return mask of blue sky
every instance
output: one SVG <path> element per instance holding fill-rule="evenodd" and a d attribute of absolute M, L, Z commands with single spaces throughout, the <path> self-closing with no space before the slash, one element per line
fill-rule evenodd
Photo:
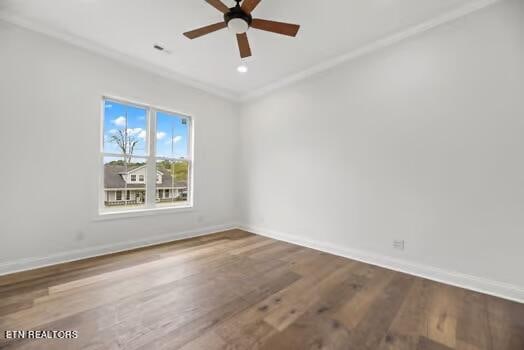
<path fill-rule="evenodd" d="M 109 142 L 109 138 L 120 130 L 125 130 L 127 124 L 128 133 L 140 141 L 135 148 L 134 155 L 139 156 L 146 155 L 147 135 L 147 111 L 142 108 L 127 105 L 112 101 L 106 100 L 104 108 L 104 152 L 109 153 L 122 153 L 116 144 Z M 170 114 L 163 112 L 157 112 L 157 156 L 180 158 L 178 157 L 187 157 L 188 147 L 188 126 L 184 117 L 174 114 Z"/>

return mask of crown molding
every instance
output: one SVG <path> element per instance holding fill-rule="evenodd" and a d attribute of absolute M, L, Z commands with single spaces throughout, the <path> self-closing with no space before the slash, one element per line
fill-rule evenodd
<path fill-rule="evenodd" d="M 281 88 L 288 86 L 317 74 L 358 58 L 390 46 L 445 24 L 456 20 L 482 9 L 502 1 L 503 0 L 475 0 L 457 9 L 402 31 L 376 41 L 346 53 L 327 60 L 297 73 L 293 74 L 262 87 L 240 97 L 241 102 L 246 102 L 261 97 Z"/>
<path fill-rule="evenodd" d="M 205 83 L 199 81 L 174 71 L 148 62 L 144 60 L 127 55 L 116 50 L 94 42 L 84 38 L 51 28 L 45 25 L 40 24 L 0 11 L 0 20 L 22 28 L 42 34 L 59 40 L 102 56 L 159 76 L 221 98 L 234 102 L 239 102 L 236 94 L 232 91 L 228 91 L 224 88 Z"/>
<path fill-rule="evenodd" d="M 79 37 L 33 22 L 8 14 L 0 12 L 0 20 L 64 41 L 70 44 L 154 74 L 210 94 L 235 102 L 246 102 L 258 98 L 332 68 L 358 58 L 393 45 L 442 25 L 456 20 L 504 0 L 475 0 L 455 10 L 376 41 L 338 56 L 329 59 L 297 73 L 285 77 L 246 94 L 237 94 L 224 88 L 199 81 L 174 71 L 125 54 L 83 38 Z"/>

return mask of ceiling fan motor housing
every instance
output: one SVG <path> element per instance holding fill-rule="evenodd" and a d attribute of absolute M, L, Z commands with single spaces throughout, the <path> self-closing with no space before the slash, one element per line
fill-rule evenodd
<path fill-rule="evenodd" d="M 238 5 L 230 9 L 231 10 L 224 15 L 224 19 L 228 27 L 237 34 L 245 33 L 250 26 L 252 22 L 252 16 L 242 10 Z"/>

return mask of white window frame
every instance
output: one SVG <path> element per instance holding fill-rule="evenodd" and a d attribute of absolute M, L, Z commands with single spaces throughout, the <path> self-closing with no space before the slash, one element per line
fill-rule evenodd
<path fill-rule="evenodd" d="M 194 152 L 194 122 L 193 117 L 188 114 L 179 112 L 145 103 L 136 102 L 126 99 L 107 95 L 103 95 L 101 99 L 100 132 L 100 143 L 99 150 L 100 160 L 99 191 L 98 218 L 111 217 L 122 217 L 135 216 L 145 214 L 169 212 L 175 211 L 180 212 L 190 210 L 194 207 L 194 190 L 193 186 Z M 146 181 L 146 198 L 145 207 L 126 210 L 108 211 L 104 204 L 105 199 L 104 178 L 104 158 L 109 157 L 122 158 L 123 154 L 104 152 L 104 133 L 105 103 L 106 101 L 129 105 L 134 107 L 141 108 L 146 110 L 147 143 L 145 146 L 145 155 L 133 155 L 133 159 L 143 159 L 146 163 L 146 174 L 145 178 L 157 179 L 157 161 L 163 160 L 174 161 L 184 161 L 188 162 L 188 180 L 187 182 L 188 194 L 187 200 L 183 204 L 166 207 L 156 207 L 157 181 Z M 176 158 L 174 157 L 160 157 L 156 155 L 157 134 L 156 125 L 157 112 L 165 113 L 186 118 L 188 126 L 188 148 L 187 157 Z"/>

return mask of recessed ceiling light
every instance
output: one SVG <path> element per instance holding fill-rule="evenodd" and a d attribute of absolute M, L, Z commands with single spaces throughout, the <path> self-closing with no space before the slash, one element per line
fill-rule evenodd
<path fill-rule="evenodd" d="M 241 65 L 237 67 L 237 71 L 240 73 L 247 73 L 248 71 L 248 67 L 245 65 Z"/>

